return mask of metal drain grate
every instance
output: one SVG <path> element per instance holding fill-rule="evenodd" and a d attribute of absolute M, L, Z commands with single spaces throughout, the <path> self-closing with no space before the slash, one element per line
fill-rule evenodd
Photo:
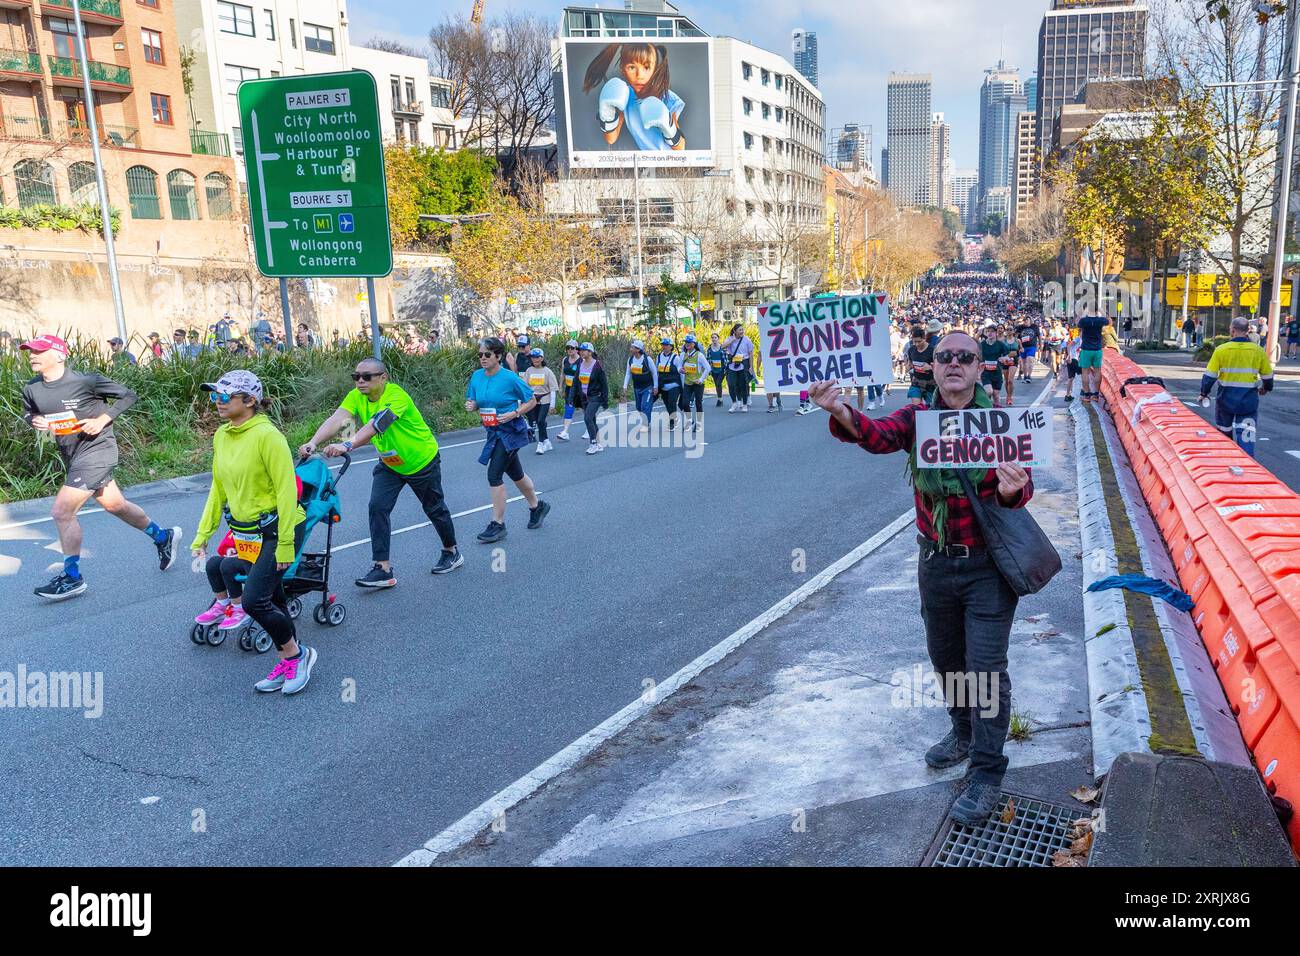
<path fill-rule="evenodd" d="M 1050 804 L 1019 795 L 1003 793 L 997 808 L 985 824 L 977 828 L 970 828 L 949 819 L 925 863 L 930 867 L 1051 867 L 1053 854 L 1070 846 L 1069 834 L 1072 822 L 1088 812 Z M 1015 800 L 1015 813 L 1010 823 L 1001 822 L 1009 800 Z"/>

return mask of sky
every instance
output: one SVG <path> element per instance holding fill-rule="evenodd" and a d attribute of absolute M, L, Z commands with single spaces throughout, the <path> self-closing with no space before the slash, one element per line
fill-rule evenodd
<path fill-rule="evenodd" d="M 818 33 L 820 88 L 827 105 L 827 129 L 853 122 L 870 124 L 873 130 L 873 162 L 878 168 L 880 147 L 885 145 L 887 76 L 891 71 L 933 73 L 932 107 L 950 123 L 954 169 L 976 168 L 978 159 L 978 103 L 983 73 L 1001 58 L 1027 78 L 1035 70 L 1038 28 L 1050 0 L 836 0 L 764 0 L 760 3 L 683 0 L 675 5 L 710 35 L 734 37 L 792 58 L 789 33 L 797 26 Z M 428 28 L 448 15 L 468 17 L 474 0 L 350 0 L 351 40 L 359 44 L 376 35 L 402 40 L 420 49 L 427 45 Z M 486 0 L 486 19 L 511 10 L 545 15 L 557 24 L 565 3 L 542 0 Z M 599 5 L 622 10 L 622 0 L 603 0 Z"/>

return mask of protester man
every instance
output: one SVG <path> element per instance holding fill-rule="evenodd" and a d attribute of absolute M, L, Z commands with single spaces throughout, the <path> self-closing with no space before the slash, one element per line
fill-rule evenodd
<path fill-rule="evenodd" d="M 370 357 L 358 362 L 352 377 L 356 385 L 338 408 L 299 450 L 304 455 L 313 454 L 321 442 L 333 437 L 348 423 L 361 424 L 351 440 L 329 445 L 325 454 L 335 457 L 372 442 L 379 458 L 374 468 L 369 510 L 373 568 L 355 583 L 364 588 L 391 588 L 397 583 L 390 560 L 391 514 L 403 487 L 410 487 L 441 540 L 442 554 L 430 573 L 445 574 L 461 566 L 465 560 L 458 549 L 452 517 L 444 499 L 438 442 L 408 392 L 390 381 L 385 364 Z"/>
<path fill-rule="evenodd" d="M 908 406 L 874 421 L 841 401 L 837 382 L 817 382 L 810 387 L 811 398 L 829 413 L 831 436 L 877 455 L 904 450 L 909 456 L 920 545 L 918 580 L 927 647 L 935 671 L 944 685 L 953 730 L 925 753 L 926 764 L 939 770 L 970 759 L 969 783 L 950 811 L 953 818 L 966 826 L 980 825 L 997 806 L 1008 760 L 1002 752 L 1010 721 L 1011 685 L 1007 671 L 1009 638 L 1018 600 L 989 555 L 972 507 L 955 470 L 919 468 L 914 452 L 917 413 L 931 406 Z M 967 333 L 946 334 L 935 351 L 936 394 L 933 408 L 989 408 L 992 402 L 977 384 L 981 366 L 978 344 Z M 1012 463 L 965 473 L 987 507 L 1021 508 L 1031 499 L 1033 488 L 1030 472 Z M 983 687 L 997 699 L 971 701 L 957 696 L 956 690 Z"/>
<path fill-rule="evenodd" d="M 125 344 L 121 338 L 117 337 L 113 337 L 106 341 L 110 348 L 111 360 L 114 365 L 137 365 L 138 363 L 136 356 L 125 348 Z"/>
<path fill-rule="evenodd" d="M 112 476 L 119 459 L 113 427 L 114 420 L 133 405 L 137 396 L 133 391 L 97 373 L 80 373 L 67 368 L 68 346 L 62 338 L 46 334 L 26 342 L 19 348 L 28 353 L 30 366 L 35 375 L 21 392 L 25 419 L 34 429 L 51 435 L 65 466 L 65 477 L 51 510 L 64 558 L 62 571 L 44 586 L 35 589 L 36 595 L 51 601 L 60 601 L 81 594 L 88 588 L 79 567 L 83 537 L 76 513 L 93 496 L 105 511 L 149 535 L 158 555 L 160 570 L 166 571 L 174 564 L 181 528 L 161 529 L 143 510 L 125 498 Z"/>
<path fill-rule="evenodd" d="M 1080 398 L 1085 403 L 1091 403 L 1098 400 L 1102 366 L 1103 330 L 1111 324 L 1107 315 L 1080 316 L 1077 323 L 1080 333 L 1080 348 L 1078 361 L 1083 381 L 1082 381 Z"/>
<path fill-rule="evenodd" d="M 1273 389 L 1273 369 L 1265 348 L 1249 340 L 1247 318 L 1238 316 L 1231 321 L 1231 339 L 1215 349 L 1203 375 L 1200 391 L 1202 401 L 1206 401 L 1216 381 L 1218 385 L 1215 415 L 1216 428 L 1236 441 L 1239 446 L 1253 457 L 1255 450 L 1259 397 Z"/>

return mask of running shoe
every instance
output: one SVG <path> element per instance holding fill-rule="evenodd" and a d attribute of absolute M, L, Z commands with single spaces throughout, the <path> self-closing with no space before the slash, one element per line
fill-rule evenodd
<path fill-rule="evenodd" d="M 563 430 L 556 435 L 558 440 L 565 441 L 569 441 L 570 439 L 565 430 Z"/>
<path fill-rule="evenodd" d="M 739 407 L 739 403 L 734 401 L 729 409 L 728 413 L 734 413 L 738 411 Z"/>
<path fill-rule="evenodd" d="M 354 581 L 358 587 L 378 589 L 393 587 L 397 584 L 393 569 L 385 570 L 378 564 L 374 564 L 368 573 L 363 577 Z"/>
<path fill-rule="evenodd" d="M 505 538 L 507 534 L 507 530 L 503 523 L 493 520 L 489 522 L 484 531 L 477 536 L 477 540 L 482 543 L 493 543 Z"/>
<path fill-rule="evenodd" d="M 282 693 L 289 695 L 297 693 L 304 689 L 310 678 L 311 670 L 316 660 L 317 654 L 313 648 L 300 644 L 300 657 L 284 661 L 286 667 L 282 689 Z"/>
<path fill-rule="evenodd" d="M 771 405 L 770 404 L 767 408 L 767 413 L 771 414 L 772 413 L 776 411 L 776 410 L 775 406 Z"/>
<path fill-rule="evenodd" d="M 749 410 L 749 404 L 742 404 L 739 410 L 743 413 L 747 413 Z"/>
<path fill-rule="evenodd" d="M 222 620 L 226 616 L 229 605 L 216 598 L 210 608 L 195 617 L 194 622 L 200 625 L 209 625 Z"/>
<path fill-rule="evenodd" d="M 540 500 L 537 507 L 529 511 L 530 517 L 527 528 L 533 530 L 541 527 L 544 519 L 551 509 L 550 503 Z"/>
<path fill-rule="evenodd" d="M 580 437 L 585 440 L 589 440 L 589 435 L 585 429 Z"/>
<path fill-rule="evenodd" d="M 540 455 L 545 454 L 547 442 L 539 442 L 536 449 L 535 454 Z"/>
<path fill-rule="evenodd" d="M 218 625 L 218 630 L 223 631 L 230 631 L 238 628 L 244 624 L 249 618 L 247 612 L 239 605 L 231 604 L 230 611 Z"/>
<path fill-rule="evenodd" d="M 604 447 L 598 443 L 592 443 L 588 448 L 586 454 L 591 455 L 604 451 Z"/>
<path fill-rule="evenodd" d="M 693 434 L 698 432 L 699 426 L 699 421 L 691 421 L 691 430 Z"/>
<path fill-rule="evenodd" d="M 464 561 L 463 555 L 458 550 L 454 552 L 443 550 L 437 563 L 430 571 L 434 574 L 445 574 L 463 565 Z"/>
<path fill-rule="evenodd" d="M 281 689 L 286 680 L 289 661 L 283 659 L 278 661 L 265 678 L 255 684 L 255 690 L 266 693 L 273 692 Z"/>
<path fill-rule="evenodd" d="M 159 557 L 159 571 L 167 571 L 175 562 L 179 551 L 175 546 L 182 536 L 182 529 L 178 527 L 171 527 L 167 532 L 163 542 L 155 544 Z"/>
<path fill-rule="evenodd" d="M 82 577 L 73 580 L 66 572 L 60 572 L 47 584 L 33 590 L 36 595 L 51 601 L 61 601 L 78 595 L 85 591 L 87 587 L 86 580 Z"/>
<path fill-rule="evenodd" d="M 1072 402 L 1074 400 L 1074 396 L 1072 394 L 1068 394 L 1064 396 L 1064 401 L 1068 402 Z"/>
<path fill-rule="evenodd" d="M 720 407 L 723 405 L 723 401 L 719 398 L 716 402 L 716 406 L 714 407 Z"/>

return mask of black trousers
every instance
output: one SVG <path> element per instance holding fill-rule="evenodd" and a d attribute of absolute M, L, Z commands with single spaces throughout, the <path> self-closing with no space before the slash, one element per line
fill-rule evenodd
<path fill-rule="evenodd" d="M 681 401 L 682 388 L 681 384 L 676 386 L 665 390 L 661 388 L 660 394 L 665 410 L 671 415 L 676 415 Z"/>
<path fill-rule="evenodd" d="M 454 527 L 450 512 L 445 503 L 441 482 L 440 453 L 424 468 L 412 475 L 401 475 L 381 463 L 377 463 L 374 470 L 369 509 L 369 519 L 372 550 L 372 559 L 376 562 L 388 561 L 390 557 L 391 531 L 391 513 L 403 487 L 410 487 L 439 536 L 444 550 L 450 550 L 456 547 Z"/>
<path fill-rule="evenodd" d="M 550 409 L 550 394 L 536 397 L 538 402 L 526 415 L 530 423 L 537 431 L 537 439 L 538 443 L 547 441 L 547 420 Z"/>
<path fill-rule="evenodd" d="M 721 399 L 723 384 L 726 377 L 726 373 L 721 371 L 716 372 L 712 372 L 711 375 L 715 389 L 716 394 L 718 399 Z"/>
<path fill-rule="evenodd" d="M 275 553 L 278 540 L 277 526 L 273 525 L 263 529 L 261 549 L 257 560 L 248 569 L 241 602 L 244 611 L 270 635 L 277 648 L 282 648 L 296 637 L 293 621 L 287 610 L 288 599 L 283 587 L 283 579 L 287 570 L 277 570 Z M 305 522 L 301 522 L 295 530 L 295 555 L 300 551 L 305 531 Z"/>
<path fill-rule="evenodd" d="M 927 549 L 922 546 L 918 568 L 919 589 L 928 651 L 934 671 L 942 682 L 952 726 L 959 738 L 971 742 L 970 767 L 972 780 L 999 785 L 1009 762 L 1003 750 L 1011 719 L 1011 682 L 1007 671 L 1009 635 L 1019 599 L 986 553 L 967 558 L 950 558 L 938 553 L 927 558 Z"/>
<path fill-rule="evenodd" d="M 684 412 L 689 412 L 693 402 L 697 411 L 702 415 L 703 411 L 704 382 L 693 384 L 684 384 L 681 389 L 680 409 Z"/>
<path fill-rule="evenodd" d="M 748 367 L 741 370 L 728 370 L 729 390 L 734 401 L 744 402 L 748 401 L 750 390 L 750 372 Z"/>

